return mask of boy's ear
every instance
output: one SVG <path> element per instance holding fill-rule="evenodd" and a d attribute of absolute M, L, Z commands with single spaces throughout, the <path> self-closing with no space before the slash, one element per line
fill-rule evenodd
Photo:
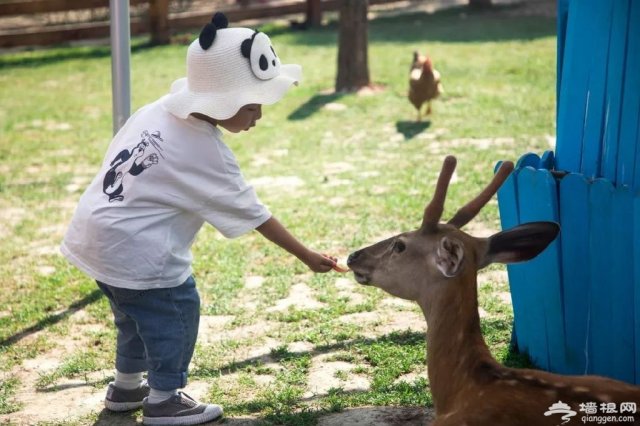
<path fill-rule="evenodd" d="M 560 230 L 559 224 L 552 222 L 533 222 L 520 225 L 506 231 L 503 231 L 493 235 L 487 241 L 487 249 L 484 257 L 480 259 L 480 267 L 484 267 L 491 263 L 497 262 L 502 263 L 516 263 L 532 259 L 542 252 L 556 237 Z"/>

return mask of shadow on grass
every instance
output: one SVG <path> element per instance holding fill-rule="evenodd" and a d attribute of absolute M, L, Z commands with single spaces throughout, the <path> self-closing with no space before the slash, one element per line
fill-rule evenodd
<path fill-rule="evenodd" d="M 402 134 L 405 140 L 411 139 L 422 132 L 430 127 L 431 123 L 430 121 L 424 121 L 420 122 L 416 121 L 400 121 L 396 122 L 396 131 Z"/>
<path fill-rule="evenodd" d="M 241 361 L 236 361 L 215 369 L 201 368 L 194 369 L 192 375 L 204 375 L 202 376 L 231 374 L 247 367 L 254 367 L 264 363 L 265 359 L 279 361 L 293 359 L 297 358 L 303 355 L 315 356 L 338 350 L 342 350 L 354 346 L 362 344 L 387 343 L 398 345 L 414 345 L 417 343 L 424 343 L 425 338 L 425 334 L 421 332 L 408 331 L 402 332 L 395 332 L 376 338 L 360 338 L 343 341 L 327 345 L 320 345 L 309 351 L 293 352 L 286 350 L 275 350 L 271 354 L 258 356 Z"/>
<path fill-rule="evenodd" d="M 330 103 L 339 99 L 345 95 L 345 93 L 334 92 L 329 94 L 319 94 L 315 95 L 291 113 L 287 118 L 294 121 L 303 120 L 318 112 L 321 108 Z"/>
<path fill-rule="evenodd" d="M 50 393 L 64 391 L 64 390 L 81 388 L 85 387 L 90 388 L 102 387 L 107 385 L 114 380 L 114 375 L 112 375 L 102 379 L 94 380 L 84 380 L 76 382 L 60 384 L 56 384 L 48 385 L 44 387 L 40 387 L 36 386 L 36 392 L 41 393 Z"/>
<path fill-rule="evenodd" d="M 68 60 L 81 59 L 93 59 L 111 57 L 111 49 L 109 45 L 100 45 L 98 46 L 84 46 L 74 47 L 56 46 L 48 48 L 35 48 L 23 51 L 10 55 L 0 55 L 0 70 L 4 69 L 22 67 L 34 67 L 43 66 Z M 132 54 L 137 52 L 160 47 L 147 41 L 137 40 L 132 41 L 131 50 Z"/>
<path fill-rule="evenodd" d="M 521 5 L 497 5 L 487 10 L 477 10 L 465 5 L 441 10 L 433 13 L 421 12 L 407 13 L 389 17 L 380 17 L 371 21 L 369 29 L 369 42 L 394 43 L 417 43 L 440 42 L 446 43 L 461 42 L 489 42 L 527 40 L 556 35 L 556 19 L 551 17 L 537 16 L 506 16 L 511 12 L 516 12 Z M 303 45 L 335 45 L 337 38 L 337 23 L 333 22 L 324 27 L 304 32 L 291 33 L 286 29 L 274 29 L 269 33 L 290 33 L 292 42 Z"/>
<path fill-rule="evenodd" d="M 308 351 L 296 352 L 290 352 L 285 349 L 277 349 L 266 355 L 262 355 L 239 361 L 235 361 L 214 369 L 203 367 L 195 369 L 191 374 L 203 376 L 214 376 L 231 374 L 249 367 L 256 367 L 266 362 L 276 361 L 277 362 L 290 360 L 306 355 L 313 357 L 331 352 L 348 349 L 360 345 L 370 345 L 375 343 L 390 344 L 401 346 L 411 346 L 425 343 L 425 333 L 408 330 L 403 332 L 395 332 L 376 338 L 357 338 L 326 345 L 319 345 Z M 531 362 L 527 354 L 518 352 L 516 346 L 510 345 L 508 352 L 501 362 L 506 366 L 517 368 L 536 368 Z M 511 321 L 503 319 L 484 319 L 482 323 L 483 330 L 487 327 L 496 328 L 511 328 Z"/>
<path fill-rule="evenodd" d="M 18 342 L 24 338 L 47 327 L 55 324 L 61 321 L 92 303 L 96 302 L 104 294 L 98 289 L 97 289 L 83 298 L 71 304 L 67 309 L 62 312 L 47 316 L 39 321 L 35 324 L 19 332 L 0 341 L 0 348 L 12 345 Z"/>
<path fill-rule="evenodd" d="M 109 410 L 105 408 L 99 413 L 97 418 L 95 422 L 94 421 L 94 426 L 122 426 L 135 425 L 139 424 L 137 421 L 136 411 L 118 412 L 114 412 Z"/>
<path fill-rule="evenodd" d="M 263 418 L 268 424 L 289 425 L 315 425 L 317 420 L 322 416 L 326 424 L 343 426 L 360 424 L 365 425 L 425 425 L 433 416 L 433 401 L 427 391 L 427 384 L 423 381 L 410 384 L 405 382 L 385 388 L 382 400 L 378 391 L 366 390 L 353 390 L 345 391 L 339 388 L 333 388 L 326 394 L 300 398 L 294 403 L 285 404 L 281 401 L 261 400 L 259 399 L 228 406 L 228 411 L 232 413 L 266 413 Z M 301 404 L 304 402 L 312 404 L 309 405 Z"/>

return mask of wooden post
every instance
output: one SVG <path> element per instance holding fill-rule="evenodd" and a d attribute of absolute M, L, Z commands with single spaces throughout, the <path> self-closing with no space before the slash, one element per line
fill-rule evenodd
<path fill-rule="evenodd" d="M 368 0 L 342 0 L 340 10 L 338 65 L 336 84 L 336 91 L 355 91 L 370 84 L 368 61 L 368 21 L 367 17 L 368 7 Z"/>
<path fill-rule="evenodd" d="M 169 44 L 170 40 L 169 15 L 169 0 L 149 0 L 149 21 L 151 40 L 151 44 Z"/>
<path fill-rule="evenodd" d="M 307 26 L 312 27 L 317 27 L 321 25 L 322 19 L 322 15 L 321 0 L 307 0 L 306 17 L 306 22 Z"/>

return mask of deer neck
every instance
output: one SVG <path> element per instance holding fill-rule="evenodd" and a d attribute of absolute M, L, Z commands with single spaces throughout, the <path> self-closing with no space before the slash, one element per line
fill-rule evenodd
<path fill-rule="evenodd" d="M 438 413 L 445 413 L 454 409 L 456 400 L 463 388 L 475 382 L 474 375 L 480 365 L 497 365 L 482 337 L 478 312 L 476 275 L 474 272 L 442 284 L 442 288 L 438 291 L 421 298 L 418 302 L 425 316 L 427 323 L 427 360 L 429 379 L 435 406 Z"/>

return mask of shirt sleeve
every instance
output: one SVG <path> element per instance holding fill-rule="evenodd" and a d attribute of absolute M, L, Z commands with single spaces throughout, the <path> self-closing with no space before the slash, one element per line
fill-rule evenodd
<path fill-rule="evenodd" d="M 222 233 L 227 238 L 236 238 L 256 228 L 264 223 L 271 217 L 271 213 L 258 199 L 253 188 L 249 186 L 247 186 L 232 193 L 225 193 L 213 196 L 205 203 L 201 213 L 202 218 L 209 223 Z"/>
<path fill-rule="evenodd" d="M 222 168 L 214 177 L 217 182 L 215 191 L 205 200 L 199 213 L 202 218 L 213 226 L 227 238 L 236 238 L 256 228 L 265 222 L 271 217 L 271 213 L 259 199 L 253 187 L 247 184 L 242 175 L 234 155 L 224 143 L 219 143 L 217 149 L 220 156 Z"/>

